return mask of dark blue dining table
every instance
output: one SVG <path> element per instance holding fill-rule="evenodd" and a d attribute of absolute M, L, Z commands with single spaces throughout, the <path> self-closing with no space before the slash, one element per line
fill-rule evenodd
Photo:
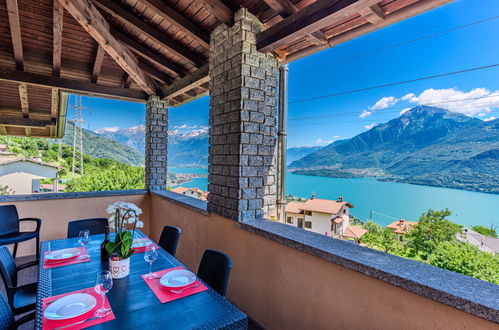
<path fill-rule="evenodd" d="M 140 276 L 149 272 L 149 264 L 143 259 L 143 253 L 136 253 L 131 257 L 130 266 L 130 275 L 126 278 L 114 280 L 112 289 L 108 292 L 107 296 L 115 316 L 115 320 L 102 323 L 89 328 L 96 329 L 201 329 L 247 329 L 248 317 L 225 298 L 210 288 L 208 290 L 166 303 L 162 304 Z M 97 273 L 103 269 L 107 269 L 108 264 L 100 262 L 100 245 L 105 237 L 101 235 L 92 235 L 87 250 L 92 261 L 76 264 L 47 269 L 43 269 L 43 260 L 45 252 L 64 248 L 80 246 L 76 238 L 64 239 L 41 242 L 41 258 L 36 309 L 36 329 L 42 329 L 42 299 L 48 297 L 87 288 L 94 286 Z M 153 272 L 183 265 L 175 258 L 160 247 L 157 260 L 153 263 Z M 136 237 L 147 237 L 141 232 L 136 230 Z"/>

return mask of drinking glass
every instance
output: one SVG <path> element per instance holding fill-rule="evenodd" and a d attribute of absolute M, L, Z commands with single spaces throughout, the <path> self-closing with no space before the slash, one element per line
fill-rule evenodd
<path fill-rule="evenodd" d="M 90 234 L 89 230 L 83 230 L 79 232 L 78 241 L 85 249 L 86 245 L 90 242 Z M 84 258 L 88 257 L 88 255 L 86 253 L 85 255 L 81 257 Z"/>
<path fill-rule="evenodd" d="M 157 259 L 158 255 L 156 248 L 156 246 L 152 245 L 151 246 L 147 246 L 144 255 L 144 260 L 150 264 L 150 271 L 146 276 L 145 274 L 145 278 L 150 279 L 156 277 L 156 273 L 152 273 L 152 266 L 153 262 Z"/>
<path fill-rule="evenodd" d="M 102 317 L 107 315 L 110 309 L 104 307 L 105 297 L 106 293 L 112 288 L 113 284 L 113 280 L 110 271 L 106 270 L 107 271 L 102 271 L 97 274 L 95 287 L 95 291 L 99 293 L 102 297 L 101 304 L 101 308 L 95 311 L 94 315 L 97 317 Z"/>

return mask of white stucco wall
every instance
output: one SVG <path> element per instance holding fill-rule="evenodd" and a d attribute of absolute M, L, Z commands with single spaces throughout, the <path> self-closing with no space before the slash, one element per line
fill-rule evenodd
<path fill-rule="evenodd" d="M 18 195 L 21 194 L 31 194 L 33 186 L 33 179 L 52 178 L 56 178 L 58 170 L 57 168 L 34 163 L 26 161 L 17 161 L 10 163 L 0 165 L 0 185 L 4 186 L 8 186 L 10 193 Z"/>

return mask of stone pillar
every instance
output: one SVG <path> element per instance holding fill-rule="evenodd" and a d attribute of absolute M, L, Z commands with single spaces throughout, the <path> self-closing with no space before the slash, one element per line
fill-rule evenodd
<path fill-rule="evenodd" d="M 276 118 L 278 71 L 277 59 L 271 54 L 264 54 L 256 51 L 256 35 L 264 28 L 257 18 L 243 8 L 235 14 L 234 26 L 219 25 L 211 34 L 210 71 L 210 106 L 209 193 L 208 198 L 210 211 L 238 221 L 244 221 L 260 218 L 268 211 L 275 202 L 274 170 L 276 142 Z"/>
<path fill-rule="evenodd" d="M 167 161 L 168 127 L 168 112 L 167 103 L 160 100 L 158 96 L 150 96 L 146 104 L 146 130 L 145 153 L 145 188 L 152 190 L 166 190 L 167 178 Z"/>

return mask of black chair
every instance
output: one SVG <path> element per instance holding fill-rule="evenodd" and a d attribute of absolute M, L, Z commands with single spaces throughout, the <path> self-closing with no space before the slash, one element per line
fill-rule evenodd
<path fill-rule="evenodd" d="M 37 283 L 32 283 L 20 286 L 18 284 L 18 271 L 25 268 L 36 265 L 36 261 L 17 267 L 14 259 L 7 247 L 8 246 L 0 246 L 0 274 L 3 280 L 6 291 L 9 304 L 15 316 L 16 315 L 28 312 L 34 310 L 35 308 L 37 289 Z"/>
<path fill-rule="evenodd" d="M 89 230 L 91 235 L 105 233 L 105 229 L 108 224 L 108 218 L 89 218 L 85 219 L 70 221 L 68 224 L 67 238 L 79 237 L 79 232 L 83 230 Z"/>
<path fill-rule="evenodd" d="M 5 205 L 0 207 L 0 245 L 5 245 L 14 244 L 14 248 L 13 252 L 14 258 L 16 257 L 18 244 L 20 242 L 36 238 L 36 259 L 39 259 L 39 233 L 42 220 L 38 218 L 19 218 L 16 206 L 14 205 Z M 24 221 L 32 221 L 36 222 L 36 229 L 31 232 L 20 232 L 20 222 Z"/>
<path fill-rule="evenodd" d="M 181 232 L 181 229 L 177 227 L 173 226 L 165 226 L 161 234 L 160 239 L 158 244 L 165 250 L 170 254 L 175 257 L 177 247 L 179 240 Z"/>
<path fill-rule="evenodd" d="M 2 294 L 0 294 L 0 329 L 16 329 L 23 324 L 27 322 L 35 319 L 35 311 L 22 317 L 16 321 L 14 315 L 14 314 Z"/>
<path fill-rule="evenodd" d="M 200 263 L 197 276 L 201 279 L 213 289 L 221 295 L 225 296 L 232 266 L 230 257 L 224 253 L 215 250 L 207 249 L 204 253 Z"/>

